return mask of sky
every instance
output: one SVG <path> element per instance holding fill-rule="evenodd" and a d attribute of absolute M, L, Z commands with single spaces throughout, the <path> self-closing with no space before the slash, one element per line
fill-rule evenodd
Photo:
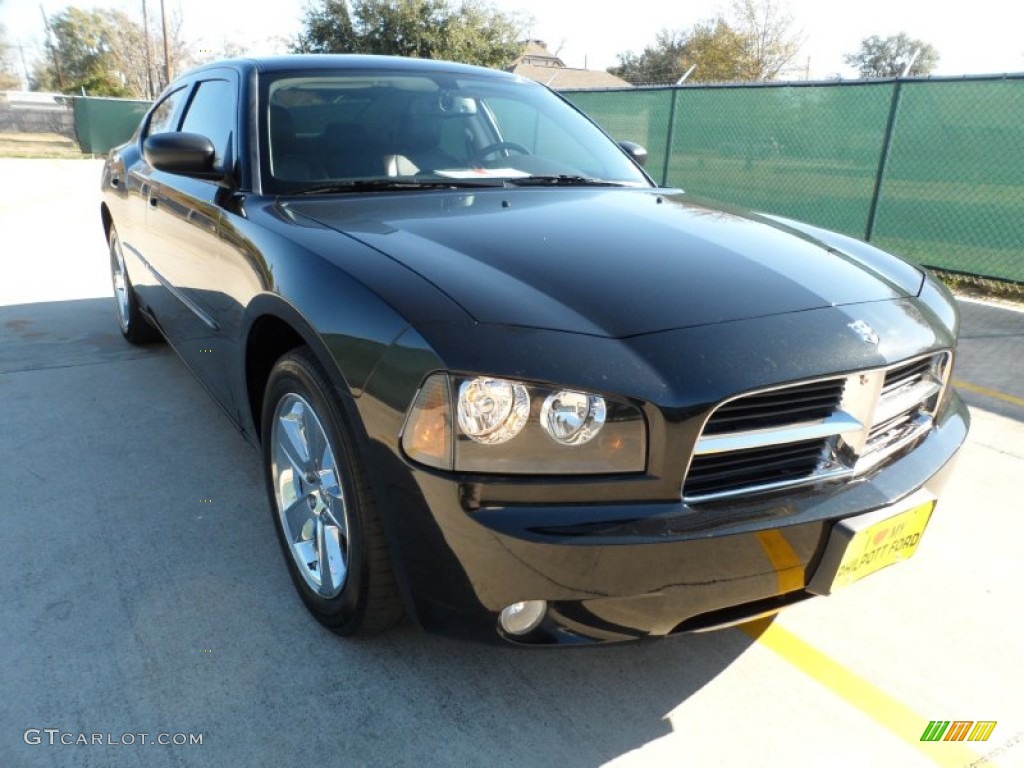
<path fill-rule="evenodd" d="M 843 54 L 857 51 L 861 39 L 873 34 L 885 36 L 904 31 L 935 46 L 941 56 L 935 75 L 983 74 L 1024 71 L 1024 4 L 1017 0 L 973 0 L 969 3 L 914 0 L 859 0 L 850 3 L 833 0 L 787 0 L 805 42 L 787 77 L 800 80 L 808 73 L 812 79 L 857 76 L 843 61 Z M 620 6 L 587 0 L 492 0 L 492 6 L 532 20 L 526 27 L 530 38 L 544 40 L 569 66 L 602 69 L 617 64 L 617 54 L 629 50 L 640 53 L 661 29 L 685 29 L 727 7 L 730 0 L 632 0 Z M 169 14 L 176 9 L 183 15 L 185 39 L 194 42 L 194 48 L 216 48 L 227 39 L 246 45 L 253 54 L 286 52 L 285 42 L 300 30 L 304 0 L 164 0 Z M 8 42 L 24 44 L 29 67 L 43 40 L 39 0 L 0 0 L 0 22 L 6 27 Z M 79 7 L 116 7 L 141 19 L 142 0 L 78 0 Z M 43 0 L 47 13 L 53 14 L 69 4 L 64 0 Z M 159 0 L 148 0 L 151 21 L 159 18 Z"/>

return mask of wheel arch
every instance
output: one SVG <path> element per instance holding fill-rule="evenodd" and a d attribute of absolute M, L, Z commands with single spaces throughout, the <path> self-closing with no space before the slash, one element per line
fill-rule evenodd
<path fill-rule="evenodd" d="M 333 386 L 343 395 L 352 394 L 347 381 L 319 336 L 296 309 L 279 297 L 259 296 L 251 303 L 247 315 L 243 352 L 244 390 L 247 406 L 245 415 L 251 419 L 254 441 L 259 443 L 261 434 L 262 404 L 270 372 L 278 359 L 299 346 L 307 346 L 327 373 Z"/>
<path fill-rule="evenodd" d="M 307 346 L 327 375 L 338 396 L 338 403 L 346 416 L 351 435 L 361 456 L 367 458 L 373 455 L 368 426 L 357 402 L 376 365 L 408 327 L 406 323 L 390 343 L 375 345 L 372 358 L 366 356 L 367 348 L 351 338 L 339 334 L 329 335 L 326 343 L 320 331 L 283 297 L 277 294 L 266 293 L 258 296 L 250 303 L 243 326 L 244 390 L 246 405 L 241 416 L 252 420 L 243 430 L 251 433 L 253 444 L 261 446 L 263 402 L 271 370 L 278 359 L 299 346 Z M 416 613 L 409 590 L 404 563 L 393 532 L 394 521 L 391 512 L 392 501 L 386 485 L 381 483 L 376 467 L 366 466 L 366 472 L 377 501 L 377 507 L 385 532 L 386 545 L 395 570 L 399 592 L 408 615 L 415 620 Z"/>
<path fill-rule="evenodd" d="M 260 441 L 262 408 L 267 381 L 274 364 L 283 355 L 300 346 L 308 347 L 327 374 L 353 424 L 363 438 L 366 429 L 351 402 L 360 395 L 373 364 L 368 364 L 365 349 L 358 339 L 332 334 L 325 340 L 324 335 L 290 303 L 278 294 L 261 294 L 251 302 L 246 313 L 243 335 L 243 393 L 246 399 L 245 417 L 251 420 L 252 434 L 256 442 Z M 387 347 L 378 345 L 373 362 L 384 354 Z"/>

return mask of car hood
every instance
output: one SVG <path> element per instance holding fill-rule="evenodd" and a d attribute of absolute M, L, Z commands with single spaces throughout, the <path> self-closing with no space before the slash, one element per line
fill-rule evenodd
<path fill-rule="evenodd" d="M 789 223 L 699 204 L 680 194 L 621 188 L 523 188 L 393 193 L 324 197 L 281 203 L 295 217 L 304 217 L 364 243 L 413 270 L 449 296 L 478 322 L 549 329 L 618 338 L 686 327 L 904 297 L 917 290 L 908 281 L 895 279 L 877 264 L 840 251 Z"/>

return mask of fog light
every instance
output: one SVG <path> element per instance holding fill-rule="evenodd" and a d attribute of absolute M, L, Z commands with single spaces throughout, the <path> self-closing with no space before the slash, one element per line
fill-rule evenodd
<path fill-rule="evenodd" d="M 510 634 L 517 635 L 523 635 L 535 629 L 542 621 L 546 612 L 547 605 L 545 600 L 529 600 L 511 604 L 502 610 L 500 616 L 500 623 L 503 629 Z"/>

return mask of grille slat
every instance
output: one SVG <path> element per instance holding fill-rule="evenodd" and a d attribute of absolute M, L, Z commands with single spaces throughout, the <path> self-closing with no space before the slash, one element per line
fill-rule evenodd
<path fill-rule="evenodd" d="M 709 454 L 700 456 L 700 463 L 691 468 L 691 474 L 695 471 L 724 470 L 731 466 L 746 464 L 767 460 L 783 460 L 796 456 L 801 456 L 821 445 L 821 439 L 809 441 L 762 448 L 756 448 L 717 454 Z"/>
<path fill-rule="evenodd" d="M 826 418 L 835 411 L 841 399 L 844 385 L 844 379 L 835 379 L 822 382 L 814 382 L 774 391 L 752 395 L 729 402 L 717 409 L 705 427 L 704 434 L 711 435 L 776 427 Z"/>
<path fill-rule="evenodd" d="M 686 483 L 686 495 L 694 496 L 727 491 L 737 487 L 747 487 L 801 479 L 812 475 L 818 467 L 826 445 L 826 440 L 814 440 L 780 447 L 762 448 L 737 451 L 730 454 L 713 454 L 694 457 Z"/>
<path fill-rule="evenodd" d="M 833 412 L 836 406 L 836 400 L 831 400 L 808 404 L 795 404 L 791 406 L 774 410 L 771 415 L 773 419 L 778 419 L 780 424 L 788 424 L 811 420 L 811 418 L 825 418 Z M 723 431 L 724 427 L 738 423 L 756 419 L 763 421 L 768 417 L 759 411 L 739 412 L 720 417 L 715 420 L 713 432 Z M 743 429 L 752 428 L 743 425 Z M 709 433 L 706 428 L 705 433 Z"/>
<path fill-rule="evenodd" d="M 877 424 L 873 426 L 869 434 L 868 443 L 878 435 L 886 432 L 893 428 L 910 421 L 914 413 L 906 412 L 898 415 L 882 423 Z"/>
<path fill-rule="evenodd" d="M 815 450 L 807 455 L 775 460 L 763 460 L 732 469 L 703 472 L 698 469 L 691 478 L 692 486 L 691 491 L 710 485 L 730 486 L 740 481 L 746 484 L 772 482 L 776 480 L 803 477 L 814 471 L 817 467 L 820 450 Z"/>
<path fill-rule="evenodd" d="M 918 379 L 929 371 L 933 364 L 933 358 L 926 358 L 891 369 L 886 373 L 882 390 L 882 395 L 899 388 Z"/>

